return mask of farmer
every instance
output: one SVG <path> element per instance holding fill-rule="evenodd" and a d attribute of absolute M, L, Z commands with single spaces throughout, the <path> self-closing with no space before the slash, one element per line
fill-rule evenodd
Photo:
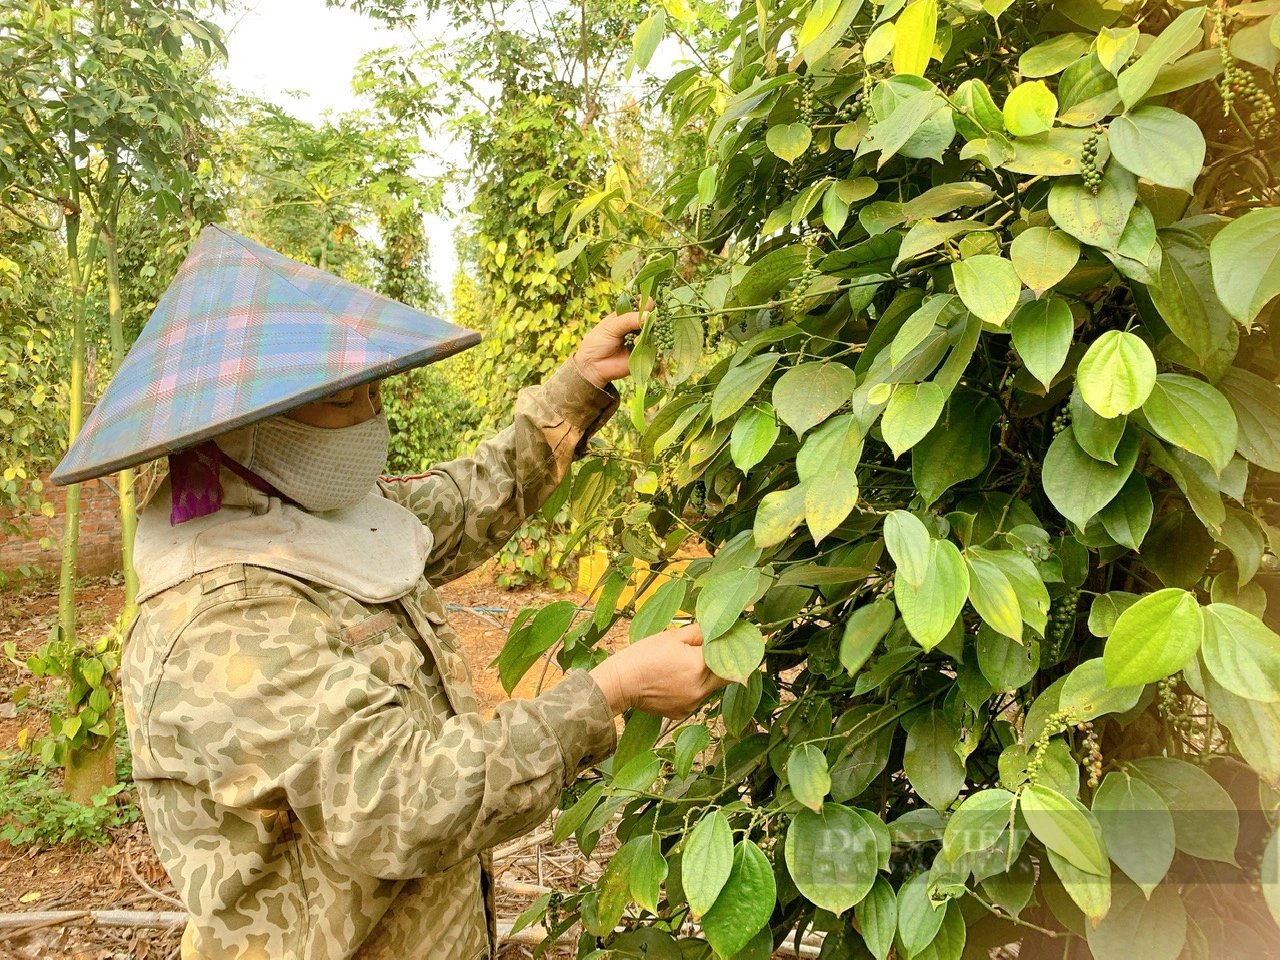
<path fill-rule="evenodd" d="M 430 958 L 470 960 L 491 955 L 495 927 L 485 850 L 541 823 L 580 768 L 607 759 L 616 745 L 614 717 L 629 706 L 675 718 L 687 714 L 720 683 L 703 665 L 697 628 L 669 630 L 628 647 L 589 672 L 574 669 L 539 697 L 502 703 L 488 721 L 477 710 L 466 661 L 434 587 L 472 569 L 494 553 L 548 496 L 617 404 L 610 382 L 627 375 L 625 336 L 640 326 L 636 313 L 606 317 L 548 382 L 520 393 L 512 425 L 467 456 L 415 477 L 382 478 L 389 440 L 376 381 L 471 346 L 478 337 L 256 245 L 220 227 L 207 227 L 54 477 L 67 483 L 169 453 L 170 475 L 141 513 L 136 542 L 140 610 L 123 652 L 122 688 L 137 791 L 153 844 L 191 915 L 182 942 L 182 958 Z"/>

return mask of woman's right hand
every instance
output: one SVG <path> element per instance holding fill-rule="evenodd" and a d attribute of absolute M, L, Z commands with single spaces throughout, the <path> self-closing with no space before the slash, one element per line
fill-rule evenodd
<path fill-rule="evenodd" d="M 610 656 L 590 672 L 616 715 L 632 707 L 671 719 L 682 719 L 692 713 L 709 694 L 725 686 L 727 682 L 710 671 L 705 664 L 701 648 L 703 638 L 701 629 L 696 624 L 667 630 L 642 639 Z"/>

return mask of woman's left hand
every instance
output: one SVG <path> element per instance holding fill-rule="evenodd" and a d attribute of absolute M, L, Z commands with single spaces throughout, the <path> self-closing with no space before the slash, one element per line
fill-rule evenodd
<path fill-rule="evenodd" d="M 653 309 L 653 302 L 651 298 L 646 304 L 644 314 L 634 311 L 618 314 L 612 313 L 604 317 L 583 339 L 573 358 L 580 373 L 595 386 L 603 389 L 609 382 L 628 376 L 630 352 L 623 339 L 627 336 L 641 330 L 644 315 Z"/>

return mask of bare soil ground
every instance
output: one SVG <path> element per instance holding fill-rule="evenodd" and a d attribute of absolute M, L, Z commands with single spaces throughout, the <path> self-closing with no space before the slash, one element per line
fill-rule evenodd
<path fill-rule="evenodd" d="M 43 848 L 14 848 L 0 840 L 0 915 L 61 910 L 180 911 L 166 873 L 156 859 L 141 821 L 113 831 L 109 846 L 61 845 Z M 521 608 L 564 598 L 587 604 L 585 596 L 529 589 L 510 592 L 496 587 L 490 574 L 476 571 L 441 590 L 445 603 L 458 606 L 449 615 L 471 657 L 477 697 L 485 713 L 507 697 L 491 664 L 502 647 L 510 625 Z M 85 921 L 0 930 L 0 958 L 71 958 L 75 960 L 146 960 L 150 958 L 176 958 L 181 930 L 104 927 Z M 498 859 L 506 864 L 500 879 L 499 915 L 509 922 L 546 888 L 572 890 L 582 876 L 595 877 L 602 868 L 602 851 L 589 863 L 571 843 L 554 848 L 545 828 L 500 850 Z M 0 754 L 17 751 L 21 733 L 32 740 L 48 732 L 44 706 L 60 697 L 56 681 L 37 678 L 0 655 Z M 36 649 L 47 637 L 57 615 L 56 583 L 36 582 L 0 595 L 0 645 L 13 640 L 21 656 Z M 118 579 L 87 580 L 76 592 L 82 632 L 87 637 L 111 624 L 119 614 L 123 589 Z M 545 672 L 536 666 L 514 693 L 525 697 L 555 682 L 559 672 L 553 664 Z M 529 946 L 509 943 L 499 954 L 503 960 L 532 956 Z"/>

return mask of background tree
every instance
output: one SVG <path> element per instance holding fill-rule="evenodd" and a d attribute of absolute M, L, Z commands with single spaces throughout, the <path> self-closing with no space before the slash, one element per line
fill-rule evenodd
<path fill-rule="evenodd" d="M 211 109 L 198 66 L 186 57 L 191 50 L 204 57 L 225 54 L 215 26 L 201 19 L 195 6 L 151 3 L 115 4 L 101 1 L 81 4 L 5 3 L 0 12 L 14 28 L 0 36 L 1 87 L 8 107 L 0 120 L 0 183 L 9 211 L 21 215 L 19 204 L 43 204 L 42 215 L 27 222 L 62 230 L 71 307 L 70 367 L 67 388 L 68 443 L 74 440 L 84 418 L 89 283 L 99 255 L 103 258 L 113 370 L 122 361 L 125 346 L 116 239 L 122 202 L 129 193 L 147 197 L 162 213 L 177 214 L 190 179 L 184 152 L 189 130 L 204 122 Z M 85 800 L 114 779 L 111 695 L 103 680 L 110 677 L 117 656 L 110 642 L 83 658 L 77 638 L 74 592 L 80 490 L 74 484 L 67 489 L 62 556 L 59 628 L 43 665 L 67 673 L 76 712 L 62 723 L 68 742 L 67 789 L 74 798 Z M 132 470 L 118 476 L 126 583 L 126 622 L 132 615 L 137 582 L 132 569 L 132 542 L 136 515 Z"/>

